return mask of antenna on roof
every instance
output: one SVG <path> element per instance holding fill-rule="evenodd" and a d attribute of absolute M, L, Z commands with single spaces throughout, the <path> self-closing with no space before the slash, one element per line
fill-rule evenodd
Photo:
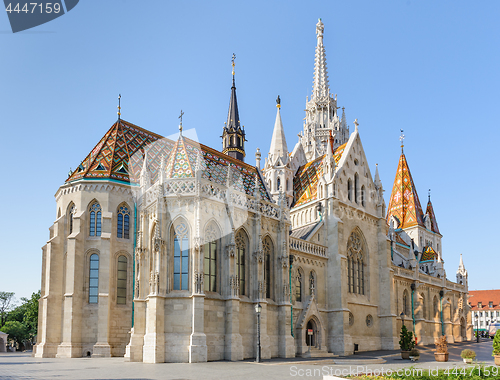
<path fill-rule="evenodd" d="M 118 97 L 118 101 L 119 103 L 117 109 L 118 107 L 118 113 L 117 111 L 118 116 L 118 120 L 122 119 L 121 118 L 121 94 L 120 93 Z"/>

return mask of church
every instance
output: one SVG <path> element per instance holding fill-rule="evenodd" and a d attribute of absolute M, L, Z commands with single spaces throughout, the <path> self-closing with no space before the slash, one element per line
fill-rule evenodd
<path fill-rule="evenodd" d="M 401 137 L 401 153 L 387 208 L 377 167 L 373 176 L 363 149 L 358 121 L 349 126 L 344 108 L 337 107 L 337 97 L 330 92 L 324 43 L 324 25 L 320 19 L 316 25 L 316 47 L 312 95 L 307 98 L 303 128 L 295 145 L 287 145 L 278 96 L 275 123 L 267 157 L 256 151 L 254 165 L 248 163 L 245 141 L 249 136 L 239 119 L 233 59 L 233 77 L 228 115 L 222 133 L 222 150 L 208 147 L 183 135 L 182 114 L 177 139 L 169 139 L 121 119 L 121 115 L 55 193 L 57 218 L 50 228 L 49 240 L 42 249 L 42 277 L 36 357 L 122 357 L 126 360 L 151 363 L 175 362 L 238 361 L 259 355 L 263 359 L 353 354 L 357 351 L 397 349 L 402 324 L 415 333 L 419 345 L 433 344 L 436 338 L 446 334 L 449 343 L 470 340 L 473 334 L 468 301 L 468 276 L 461 257 L 449 252 L 448 260 L 459 263 L 455 282 L 449 280 L 445 272 L 441 236 L 430 196 L 424 213 L 413 181 Z"/>

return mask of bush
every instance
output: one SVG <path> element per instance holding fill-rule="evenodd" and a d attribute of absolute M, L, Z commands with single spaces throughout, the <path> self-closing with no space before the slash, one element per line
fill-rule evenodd
<path fill-rule="evenodd" d="M 497 330 L 497 331 L 494 337 L 493 344 L 493 351 L 492 356 L 500 355 L 500 330 Z"/>
<path fill-rule="evenodd" d="M 461 353 L 461 357 L 464 359 L 475 359 L 476 355 L 475 351 L 468 349 L 464 349 Z"/>
<path fill-rule="evenodd" d="M 436 353 L 448 353 L 447 342 L 446 336 L 442 335 L 438 340 L 436 344 Z"/>
<path fill-rule="evenodd" d="M 415 342 L 413 338 L 413 333 L 407 330 L 406 326 L 404 325 L 403 324 L 401 331 L 399 344 L 402 351 L 411 351 L 415 346 Z"/>

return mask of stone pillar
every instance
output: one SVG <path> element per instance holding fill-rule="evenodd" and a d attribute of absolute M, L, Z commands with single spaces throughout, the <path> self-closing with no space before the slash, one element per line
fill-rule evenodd
<path fill-rule="evenodd" d="M 278 309 L 279 321 L 279 333 L 278 342 L 279 348 L 278 353 L 280 358 L 286 358 L 295 357 L 295 346 L 294 339 L 291 334 L 291 305 L 280 305 Z"/>
<path fill-rule="evenodd" d="M 207 353 L 206 336 L 204 332 L 204 295 L 200 294 L 193 294 L 192 299 L 193 302 L 192 307 L 192 332 L 190 336 L 189 357 L 189 363 L 207 362 Z"/>
<path fill-rule="evenodd" d="M 239 332 L 239 299 L 233 298 L 228 300 L 225 302 L 226 308 L 225 333 L 225 337 L 224 360 L 235 361 L 243 360 L 243 355 L 242 338 Z"/>
<path fill-rule="evenodd" d="M 261 350 L 261 359 L 271 359 L 270 339 L 267 330 L 267 317 L 268 319 L 267 310 L 267 305 L 268 307 L 267 301 L 262 301 L 261 299 L 260 304 L 262 306 L 262 310 L 260 318 L 260 328 Z M 255 317 L 255 347 L 257 347 L 257 315 L 254 311 Z"/>
<path fill-rule="evenodd" d="M 163 297 L 155 295 L 149 295 L 148 297 L 146 309 L 146 333 L 144 337 L 143 356 L 143 362 L 148 363 L 161 363 L 165 362 L 165 343 L 164 324 L 165 300 Z"/>
<path fill-rule="evenodd" d="M 145 330 L 146 324 L 146 301 L 135 299 L 134 302 L 134 326 L 131 331 L 131 334 L 129 343 L 126 347 L 126 352 L 125 357 L 126 361 L 137 362 L 143 362 L 143 350 Z"/>

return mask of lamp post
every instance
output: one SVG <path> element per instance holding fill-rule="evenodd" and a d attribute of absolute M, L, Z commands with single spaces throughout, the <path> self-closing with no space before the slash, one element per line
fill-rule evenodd
<path fill-rule="evenodd" d="M 477 313 L 476 316 L 476 342 L 479 343 L 479 313 Z"/>
<path fill-rule="evenodd" d="M 255 309 L 257 316 L 257 345 L 256 362 L 260 364 L 261 358 L 261 353 L 260 334 L 260 317 L 262 309 L 262 307 L 259 302 L 255 305 Z"/>
<path fill-rule="evenodd" d="M 406 325 L 404 323 L 404 316 L 405 316 L 404 312 L 401 312 L 400 316 L 402 321 L 402 326 Z"/>

